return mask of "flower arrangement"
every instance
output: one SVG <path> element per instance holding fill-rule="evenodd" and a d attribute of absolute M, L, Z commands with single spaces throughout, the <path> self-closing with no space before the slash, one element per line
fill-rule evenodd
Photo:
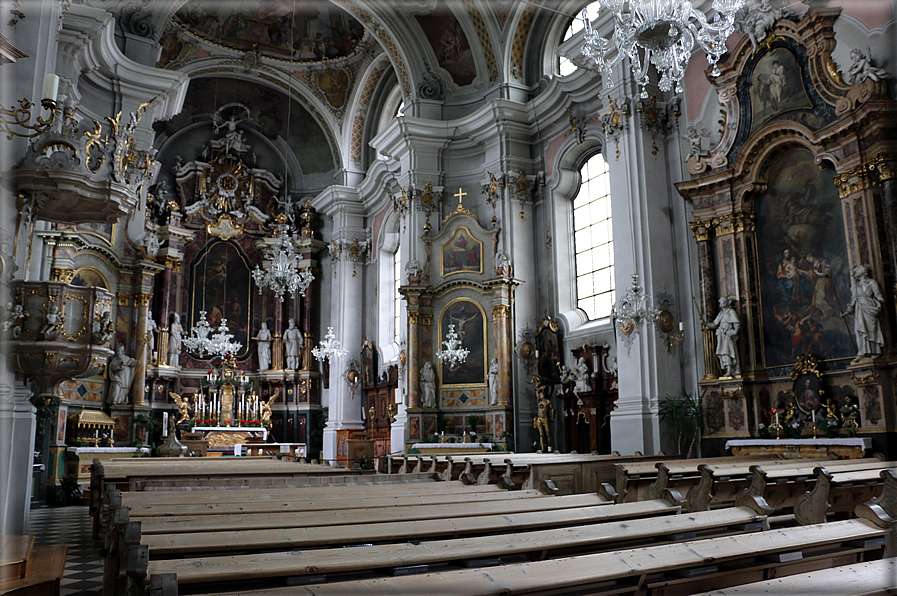
<path fill-rule="evenodd" d="M 220 425 L 218 419 L 201 419 L 197 421 L 197 426 L 206 427 L 216 427 Z"/>
<path fill-rule="evenodd" d="M 262 425 L 260 420 L 247 419 L 245 420 L 238 420 L 238 426 L 243 427 L 261 427 Z"/>

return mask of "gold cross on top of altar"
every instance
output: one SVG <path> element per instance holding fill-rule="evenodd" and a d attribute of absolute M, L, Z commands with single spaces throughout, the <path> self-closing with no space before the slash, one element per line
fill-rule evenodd
<path fill-rule="evenodd" d="M 468 209 L 464 208 L 462 203 L 463 197 L 469 193 L 464 192 L 462 187 L 459 187 L 459 191 L 452 196 L 458 198 L 458 206 L 450 213 L 443 218 L 443 223 L 448 220 L 452 216 L 460 214 L 464 214 L 472 216 L 474 219 L 478 219 L 477 215 Z"/>
<path fill-rule="evenodd" d="M 460 187 L 459 186 L 459 191 L 452 196 L 454 196 L 458 198 L 459 203 L 458 208 L 461 209 L 462 207 L 462 201 L 463 197 L 467 195 L 467 193 L 462 191 L 464 190 Z"/>

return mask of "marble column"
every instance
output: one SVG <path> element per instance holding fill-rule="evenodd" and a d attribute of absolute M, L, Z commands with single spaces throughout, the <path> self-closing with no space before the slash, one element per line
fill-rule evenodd
<path fill-rule="evenodd" d="M 711 260 L 710 245 L 710 238 L 714 225 L 709 221 L 694 221 L 691 225 L 697 244 L 700 292 L 700 314 L 703 318 L 702 329 L 704 368 L 705 373 L 702 381 L 709 381 L 716 380 L 720 373 L 717 359 L 715 353 L 715 338 L 714 331 L 705 325 L 708 320 L 712 320 L 717 304 L 714 272 Z"/>
<path fill-rule="evenodd" d="M 507 285 L 495 290 L 493 297 L 492 315 L 494 348 L 493 357 L 498 359 L 498 369 L 497 388 L 498 400 L 496 406 L 506 406 L 510 404 L 511 357 L 512 351 L 511 310 L 509 291 Z M 487 398 L 487 403 L 491 405 L 491 401 Z"/>

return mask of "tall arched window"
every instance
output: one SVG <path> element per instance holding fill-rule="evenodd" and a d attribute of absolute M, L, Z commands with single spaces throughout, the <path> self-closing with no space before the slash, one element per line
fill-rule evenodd
<path fill-rule="evenodd" d="M 577 297 L 577 306 L 587 313 L 590 320 L 610 316 L 615 299 L 614 284 L 614 259 L 611 210 L 611 202 L 608 164 L 600 153 L 590 158 L 581 168 L 582 185 L 573 203 L 573 218 Z"/>

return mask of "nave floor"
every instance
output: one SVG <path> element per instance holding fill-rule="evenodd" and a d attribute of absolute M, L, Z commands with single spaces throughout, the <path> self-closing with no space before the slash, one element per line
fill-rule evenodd
<path fill-rule="evenodd" d="M 29 534 L 35 535 L 35 545 L 66 545 L 68 549 L 64 577 L 61 583 L 61 596 L 95 596 L 101 594 L 103 579 L 103 559 L 94 548 L 94 542 L 91 537 L 92 531 L 92 521 L 86 506 L 71 506 L 67 507 L 46 507 L 38 509 L 32 509 L 29 520 Z"/>

